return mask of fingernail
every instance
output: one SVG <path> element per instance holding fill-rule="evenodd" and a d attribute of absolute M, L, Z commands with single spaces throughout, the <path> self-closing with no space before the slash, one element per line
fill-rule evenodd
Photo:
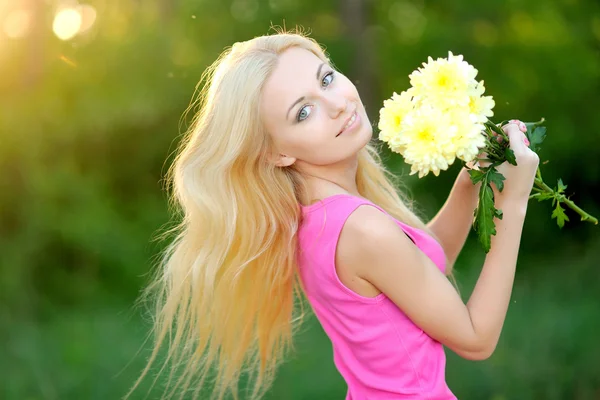
<path fill-rule="evenodd" d="M 510 120 L 509 123 L 513 123 L 517 124 L 518 128 L 523 132 L 525 132 L 527 131 L 527 127 L 526 126 L 523 122 L 519 120 L 513 119 L 514 120 Z"/>
<path fill-rule="evenodd" d="M 525 145 L 529 147 L 530 146 L 530 142 L 526 136 L 524 136 L 524 143 L 527 144 Z"/>

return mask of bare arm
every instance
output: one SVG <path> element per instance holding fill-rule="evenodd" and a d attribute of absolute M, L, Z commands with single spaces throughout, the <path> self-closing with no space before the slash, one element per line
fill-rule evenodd
<path fill-rule="evenodd" d="M 442 246 L 450 264 L 454 264 L 466 241 L 472 225 L 474 211 L 478 202 L 478 191 L 481 184 L 473 185 L 470 179 L 467 168 L 463 168 L 459 174 L 444 205 L 436 215 L 427 225 L 432 232 L 440 242 Z"/>
<path fill-rule="evenodd" d="M 429 335 L 465 358 L 482 359 L 489 357 L 495 349 L 505 317 L 511 293 L 525 212 L 522 206 L 506 204 L 503 221 L 497 221 L 498 234 L 492 238 L 492 249 L 486 258 L 481 275 L 466 306 L 453 286 L 432 261 L 416 247 L 391 218 L 371 206 L 361 206 L 350 216 L 343 229 L 345 234 L 341 237 L 338 250 L 346 253 L 340 258 L 351 260 L 348 265 L 342 267 L 354 269 L 360 277 L 367 280 L 388 296 L 409 318 Z"/>
<path fill-rule="evenodd" d="M 503 220 L 496 220 L 497 234 L 492 237 L 491 250 L 487 255 L 479 278 L 469 301 L 465 305 L 455 289 L 432 261 L 418 249 L 391 218 L 371 206 L 359 206 L 346 221 L 337 249 L 344 261 L 337 268 L 346 268 L 371 283 L 384 293 L 417 325 L 433 338 L 439 341 L 463 357 L 471 359 L 484 359 L 492 354 L 497 344 L 505 318 L 511 294 L 528 197 L 539 160 L 523 143 L 513 145 L 515 141 L 522 140 L 522 134 L 513 127 L 508 132 L 518 161 L 518 167 L 504 165 L 501 171 L 506 178 L 503 194 L 496 193 L 496 205 L 504 211 Z"/>

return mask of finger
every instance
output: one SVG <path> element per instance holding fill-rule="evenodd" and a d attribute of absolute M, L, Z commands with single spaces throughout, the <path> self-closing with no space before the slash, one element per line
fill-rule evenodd
<path fill-rule="evenodd" d="M 517 123 L 509 123 L 503 127 L 509 138 L 509 142 L 510 148 L 514 151 L 524 151 L 527 147 L 525 140 L 527 140 L 526 136 L 520 129 Z"/>
<path fill-rule="evenodd" d="M 475 170 L 479 170 L 479 162 L 475 162 L 477 161 L 475 159 L 466 163 L 466 167 L 469 169 Z"/>
<path fill-rule="evenodd" d="M 525 133 L 527 132 L 527 127 L 522 121 L 514 119 L 509 121 L 509 124 L 516 124 L 520 131 L 523 132 L 523 141 L 525 145 L 525 146 L 529 147 L 530 146 L 530 142 Z"/>
<path fill-rule="evenodd" d="M 522 121 L 514 119 L 509 121 L 511 123 L 516 123 L 521 131 L 524 133 L 527 132 L 527 128 L 525 124 Z"/>

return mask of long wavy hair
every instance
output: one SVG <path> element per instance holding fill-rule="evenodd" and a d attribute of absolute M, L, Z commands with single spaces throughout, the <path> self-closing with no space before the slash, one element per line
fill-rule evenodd
<path fill-rule="evenodd" d="M 172 203 L 178 214 L 178 226 L 170 232 L 175 237 L 164 254 L 154 280 L 144 294 L 153 301 L 155 346 L 145 369 L 131 390 L 138 386 L 163 348 L 167 349 L 161 372 L 168 367 L 170 371 L 167 386 L 170 390 L 169 398 L 179 390 L 182 398 L 195 398 L 210 383 L 211 398 L 221 399 L 229 393 L 237 400 L 241 376 L 248 375 L 247 398 L 259 399 L 272 384 L 276 369 L 292 346 L 292 337 L 303 320 L 302 289 L 297 268 L 297 232 L 302 221 L 299 200 L 306 191 L 305 178 L 292 166 L 283 168 L 274 166 L 269 160 L 272 144 L 259 112 L 263 85 L 276 66 L 281 53 L 294 46 L 309 50 L 326 63 L 330 60 L 318 43 L 301 32 L 278 32 L 235 44 L 224 51 L 202 76 L 197 101 L 198 111 L 169 171 L 168 180 L 172 190 Z M 359 151 L 356 181 L 360 195 L 379 205 L 396 218 L 412 226 L 429 231 L 420 218 L 409 208 L 392 175 L 385 167 L 374 145 L 369 144 Z"/>

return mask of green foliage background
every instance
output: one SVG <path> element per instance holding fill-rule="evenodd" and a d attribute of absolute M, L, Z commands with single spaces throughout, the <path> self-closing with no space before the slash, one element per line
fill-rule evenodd
<path fill-rule="evenodd" d="M 461 54 L 478 69 L 487 90 L 496 100 L 495 119 L 547 120 L 548 134 L 540 152 L 545 180 L 550 183 L 561 177 L 578 206 L 599 217 L 600 151 L 598 144 L 600 76 L 600 3 L 593 0 L 472 1 L 428 2 L 421 0 L 296 1 L 292 0 L 207 0 L 89 1 L 98 11 L 93 29 L 68 41 L 60 41 L 52 34 L 52 19 L 58 2 L 0 1 L 0 27 L 11 8 L 37 9 L 36 26 L 25 39 L 10 39 L 0 33 L 0 399 L 119 399 L 141 371 L 149 347 L 143 343 L 149 324 L 133 305 L 164 243 L 153 240 L 169 219 L 162 180 L 179 138 L 181 116 L 188 105 L 200 75 L 226 45 L 270 32 L 271 25 L 304 26 L 325 46 L 338 67 L 356 83 L 375 123 L 379 106 L 385 98 L 408 87 L 408 74 L 429 57 L 445 57 L 448 50 Z M 571 221 L 561 231 L 550 218 L 550 204 L 534 202 L 528 212 L 513 299 L 498 350 L 487 362 L 464 361 L 448 352 L 447 381 L 460 399 L 600 399 L 600 348 L 596 335 L 600 328 L 599 227 L 582 223 L 568 211 Z M 297 350 L 281 370 L 269 399 L 342 399 L 346 387 L 333 365 L 329 341 L 313 318 L 297 341 Z M 431 217 L 442 206 L 456 175 L 456 166 L 439 177 L 411 178 L 399 155 L 385 153 L 392 170 L 404 176 L 421 208 Z M 473 234 L 458 260 L 458 277 L 464 298 L 469 294 L 484 257 Z M 132 398 L 143 398 L 152 381 L 148 378 Z M 160 384 L 149 397 L 159 398 Z"/>

